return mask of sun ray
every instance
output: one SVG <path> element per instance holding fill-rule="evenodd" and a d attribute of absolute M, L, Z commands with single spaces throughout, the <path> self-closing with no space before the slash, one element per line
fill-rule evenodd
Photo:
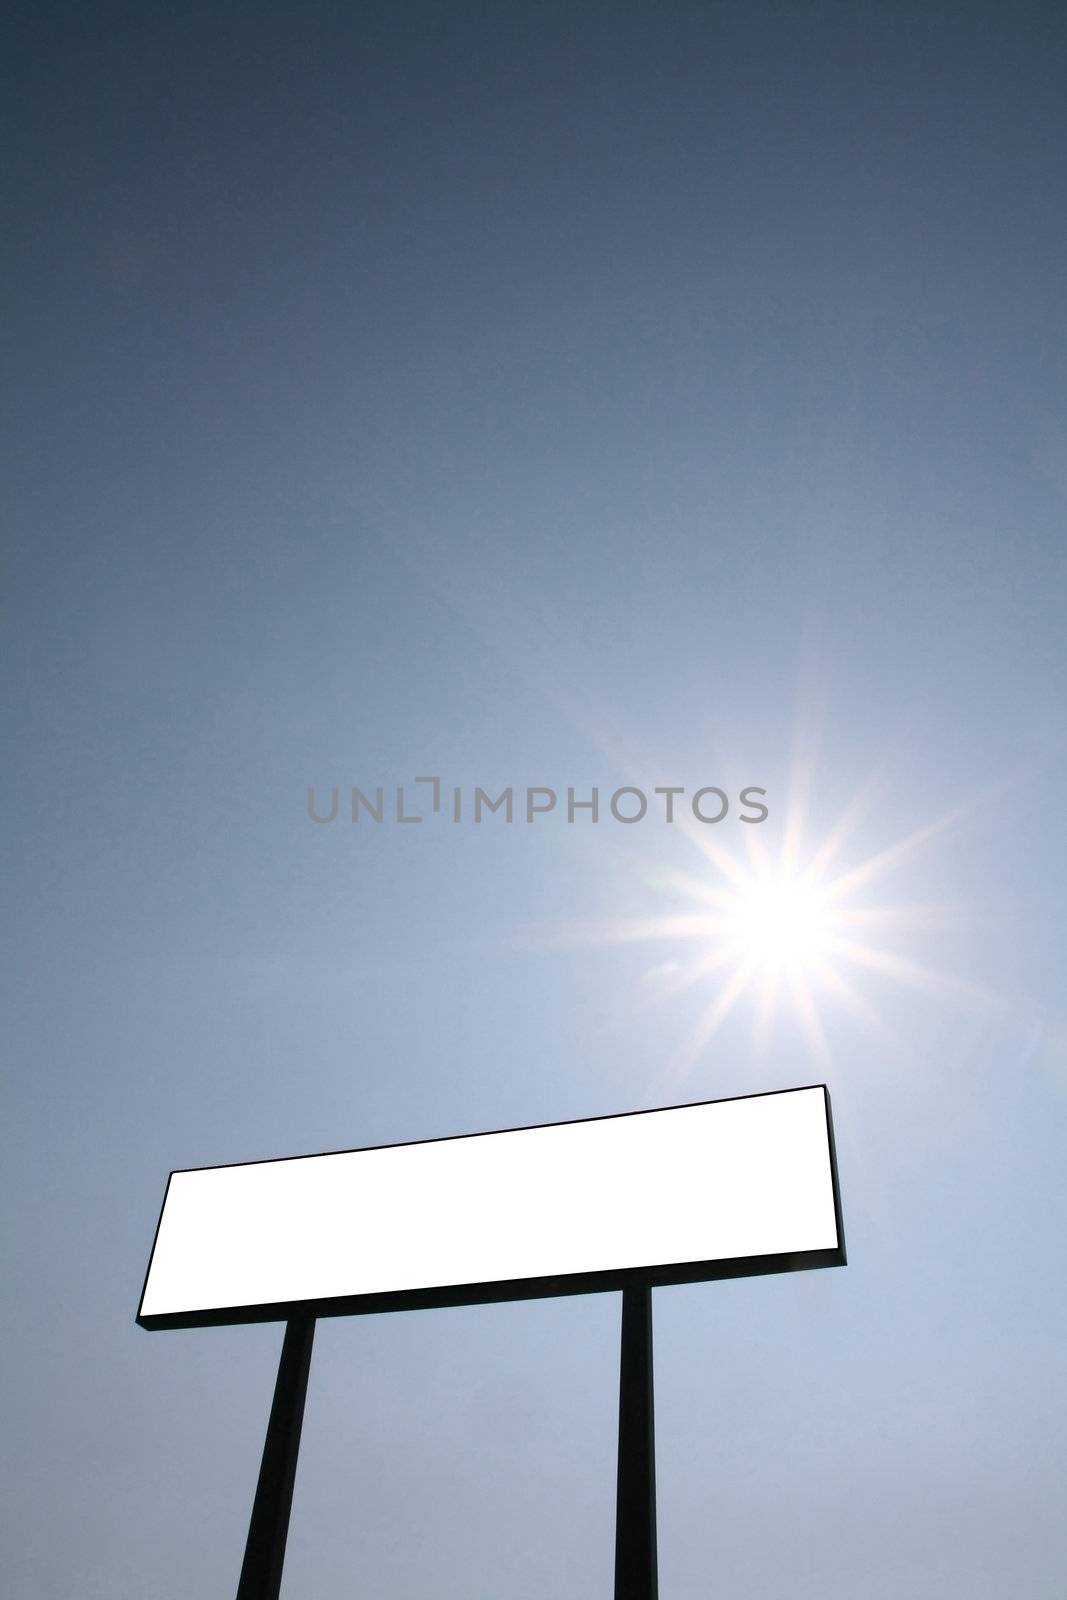
<path fill-rule="evenodd" d="M 868 1030 L 880 1036 L 887 1043 L 894 1037 L 883 1016 L 863 994 L 844 978 L 838 969 L 828 962 L 820 962 L 814 971 L 821 985 L 846 1007 L 856 1019 L 862 1022 Z"/>
<path fill-rule="evenodd" d="M 831 950 L 843 959 L 901 983 L 918 991 L 971 1004 L 978 1002 L 988 1002 L 991 997 L 986 989 L 888 951 L 842 939 L 832 941 Z"/>
<path fill-rule="evenodd" d="M 723 989 L 701 1012 L 675 1057 L 673 1076 L 677 1078 L 687 1074 L 730 1014 L 750 983 L 755 969 L 752 964 L 747 967 L 738 967 Z"/>
<path fill-rule="evenodd" d="M 764 973 L 759 984 L 754 1009 L 751 1037 L 754 1057 L 757 1063 L 762 1063 L 768 1055 L 774 1030 L 779 987 L 779 974 L 773 971 Z"/>
<path fill-rule="evenodd" d="M 672 998 L 688 990 L 713 973 L 719 971 L 735 959 L 733 950 L 727 946 L 719 946 L 708 956 L 685 967 L 678 968 L 664 996 Z"/>
<path fill-rule="evenodd" d="M 846 807 L 810 859 L 805 870 L 813 884 L 821 882 L 831 866 L 870 810 L 873 803 L 877 786 L 877 779 L 872 777 L 857 793 Z"/>
<path fill-rule="evenodd" d="M 648 880 L 649 886 L 658 890 L 673 890 L 689 899 L 720 909 L 732 904 L 736 891 L 725 890 L 690 874 L 675 870 L 670 870 L 651 876 Z"/>
<path fill-rule="evenodd" d="M 831 898 L 842 899 L 871 884 L 891 870 L 952 824 L 959 821 L 966 811 L 966 806 L 960 806 L 940 816 L 894 844 L 871 856 L 854 868 L 835 879 L 827 886 L 826 892 Z"/>
<path fill-rule="evenodd" d="M 820 1068 L 828 1073 L 832 1060 L 830 1046 L 809 986 L 801 974 L 791 970 L 788 976 L 788 982 L 810 1053 Z"/>

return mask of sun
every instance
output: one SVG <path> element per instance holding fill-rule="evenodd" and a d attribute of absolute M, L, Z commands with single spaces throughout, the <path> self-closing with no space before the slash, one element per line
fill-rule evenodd
<path fill-rule="evenodd" d="M 693 835 L 705 861 L 699 873 L 674 872 L 656 880 L 656 887 L 689 904 L 689 909 L 631 925 L 620 936 L 628 940 L 685 940 L 693 951 L 692 958 L 659 965 L 651 998 L 666 998 L 697 986 L 710 991 L 676 1056 L 676 1076 L 690 1072 L 730 1014 L 745 1000 L 750 1005 L 753 1054 L 758 1061 L 765 1053 L 780 1018 L 787 1018 L 791 1033 L 802 1040 L 808 1056 L 824 1070 L 832 1063 L 825 1017 L 831 1009 L 845 1010 L 873 1032 L 890 1032 L 868 992 L 873 978 L 958 1000 L 967 987 L 900 950 L 903 940 L 913 946 L 916 932 L 944 926 L 953 909 L 943 905 L 894 903 L 873 898 L 872 887 L 952 819 L 944 818 L 843 869 L 838 862 L 850 825 L 847 817 L 805 854 L 796 835 L 787 833 L 776 860 L 758 845 L 741 860 Z"/>
<path fill-rule="evenodd" d="M 571 932 L 583 944 L 649 943 L 671 948 L 645 971 L 638 1004 L 665 1004 L 689 990 L 704 996 L 675 1054 L 670 1076 L 679 1080 L 691 1074 L 730 1015 L 741 1008 L 749 1010 L 753 1061 L 763 1060 L 778 1027 L 785 1026 L 810 1060 L 826 1071 L 833 1064 L 827 1024 L 832 1013 L 844 1012 L 884 1039 L 893 1033 L 875 999 L 887 985 L 900 985 L 941 998 L 974 1004 L 974 988 L 936 970 L 918 955 L 925 935 L 954 921 L 960 909 L 946 904 L 904 903 L 876 898 L 876 885 L 960 815 L 951 812 L 847 866 L 847 846 L 863 809 L 858 799 L 820 840 L 804 847 L 799 826 L 786 827 L 774 853 L 752 834 L 738 855 L 694 828 L 683 829 L 700 855 L 696 870 L 653 870 L 642 877 L 665 909 L 637 920 L 615 919 Z"/>
<path fill-rule="evenodd" d="M 813 969 L 826 956 L 832 936 L 832 913 L 824 897 L 792 874 L 784 873 L 776 877 L 751 884 L 745 891 L 735 894 L 723 910 L 724 935 L 734 946 L 739 960 L 769 973 Z"/>

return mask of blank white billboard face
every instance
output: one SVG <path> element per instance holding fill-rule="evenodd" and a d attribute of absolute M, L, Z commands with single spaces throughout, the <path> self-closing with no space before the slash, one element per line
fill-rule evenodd
<path fill-rule="evenodd" d="M 143 1326 L 159 1328 L 278 1318 L 299 1309 L 319 1315 L 585 1291 L 636 1281 L 663 1283 L 844 1263 L 827 1096 L 821 1086 L 591 1120 L 291 1159 L 175 1172 L 170 1177 L 138 1317 Z"/>

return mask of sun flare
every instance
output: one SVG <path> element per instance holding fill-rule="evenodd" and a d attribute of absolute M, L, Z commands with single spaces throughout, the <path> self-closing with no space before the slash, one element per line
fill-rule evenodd
<path fill-rule="evenodd" d="M 823 1070 L 832 1064 L 826 1019 L 843 1010 L 873 1033 L 892 1032 L 874 997 L 888 983 L 948 999 L 974 1001 L 972 988 L 936 970 L 922 959 L 918 937 L 953 920 L 959 909 L 940 904 L 887 902 L 873 898 L 874 886 L 955 819 L 949 814 L 847 867 L 840 862 L 860 809 L 857 804 L 815 845 L 803 848 L 798 828 L 786 829 L 777 859 L 752 835 L 739 857 L 694 829 L 685 829 L 702 858 L 697 870 L 657 872 L 644 881 L 671 909 L 645 919 L 605 922 L 579 936 L 584 943 L 657 943 L 675 948 L 646 970 L 639 1003 L 663 1004 L 688 991 L 707 992 L 674 1058 L 674 1076 L 683 1078 L 693 1069 L 729 1016 L 742 1006 L 750 1012 L 752 1049 L 755 1060 L 763 1058 L 777 1029 L 783 1025 Z"/>

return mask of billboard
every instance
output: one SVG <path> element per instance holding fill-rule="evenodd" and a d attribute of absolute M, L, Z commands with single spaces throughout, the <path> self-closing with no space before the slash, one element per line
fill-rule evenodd
<path fill-rule="evenodd" d="M 169 1178 L 137 1317 L 141 1327 L 159 1329 L 405 1309 L 659 1285 L 844 1264 L 845 1258 L 828 1091 L 817 1086 L 555 1124 L 234 1165 L 176 1171 Z"/>

